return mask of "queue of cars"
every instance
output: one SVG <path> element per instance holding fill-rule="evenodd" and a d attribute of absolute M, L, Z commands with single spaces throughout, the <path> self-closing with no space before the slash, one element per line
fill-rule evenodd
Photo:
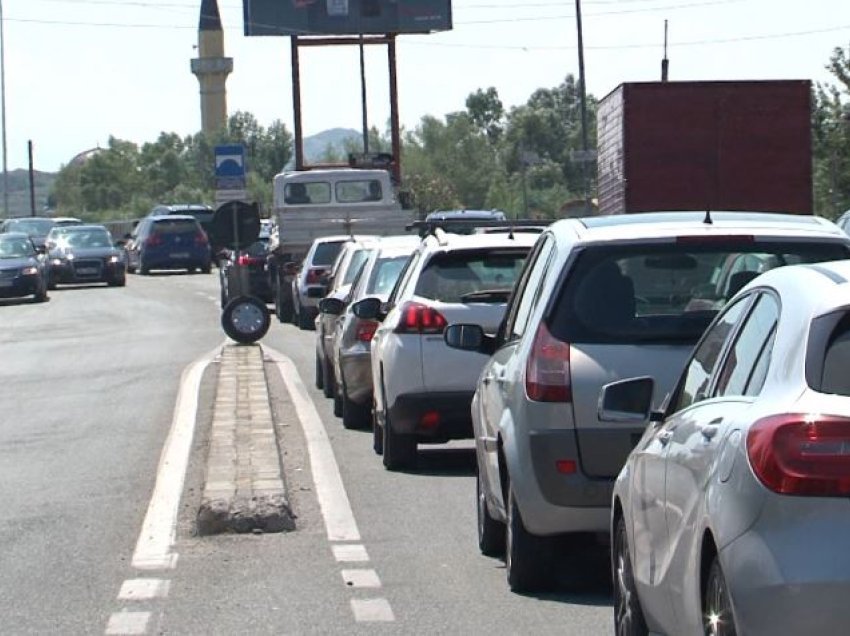
<path fill-rule="evenodd" d="M 415 467 L 418 444 L 474 436 L 477 468 L 477 527 L 480 552 L 504 558 L 509 588 L 521 592 L 544 589 L 552 583 L 558 546 L 589 533 L 611 544 L 617 634 L 838 633 L 848 619 L 841 599 L 850 591 L 850 570 L 840 546 L 850 491 L 850 394 L 847 337 L 850 326 L 850 238 L 835 225 L 818 217 L 756 213 L 666 213 L 560 220 L 538 235 L 514 233 L 462 236 L 436 231 L 411 248 L 389 293 L 368 292 L 365 282 L 381 257 L 381 238 L 346 293 L 321 299 L 318 310 L 336 327 L 330 350 L 317 340 L 317 379 L 339 403 L 345 427 L 373 425 L 373 447 L 390 471 Z M 324 370 L 328 354 L 335 366 Z"/>

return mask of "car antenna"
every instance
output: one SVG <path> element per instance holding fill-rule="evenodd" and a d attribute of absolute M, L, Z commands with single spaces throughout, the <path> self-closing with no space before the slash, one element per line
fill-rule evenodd
<path fill-rule="evenodd" d="M 714 224 L 710 214 L 710 209 L 707 209 L 703 221 L 704 224 L 710 225 Z"/>

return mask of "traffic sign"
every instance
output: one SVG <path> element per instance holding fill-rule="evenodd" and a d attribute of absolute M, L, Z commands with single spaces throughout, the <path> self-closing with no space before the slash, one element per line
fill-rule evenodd
<path fill-rule="evenodd" d="M 216 190 L 243 190 L 245 186 L 245 150 L 243 145 L 239 144 L 215 146 L 215 174 Z"/>

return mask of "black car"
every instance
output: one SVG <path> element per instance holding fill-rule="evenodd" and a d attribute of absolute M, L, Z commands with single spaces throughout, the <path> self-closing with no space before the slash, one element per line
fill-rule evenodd
<path fill-rule="evenodd" d="M 14 298 L 32 295 L 36 301 L 41 302 L 48 300 L 47 286 L 44 263 L 39 257 L 39 253 L 29 236 L 25 233 L 11 232 L 0 234 L 0 298 Z"/>
<path fill-rule="evenodd" d="M 80 225 L 67 227 L 52 241 L 48 257 L 48 288 L 55 289 L 58 284 L 106 283 L 110 286 L 124 286 L 126 282 L 126 264 L 122 251 L 114 246 L 109 231 L 102 225 Z"/>
<path fill-rule="evenodd" d="M 230 250 L 224 251 L 225 257 L 220 261 L 221 303 L 223 308 L 231 299 L 241 295 L 248 295 L 253 296 L 267 303 L 274 302 L 266 270 L 266 265 L 269 252 L 269 242 L 268 237 L 262 237 L 245 250 L 235 252 Z"/>

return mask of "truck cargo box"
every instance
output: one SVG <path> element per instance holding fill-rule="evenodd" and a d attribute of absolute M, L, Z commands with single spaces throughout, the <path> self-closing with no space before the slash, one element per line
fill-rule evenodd
<path fill-rule="evenodd" d="M 598 109 L 598 181 L 600 214 L 615 214 L 665 210 L 744 210 L 812 214 L 811 88 L 809 80 L 777 81 L 670 82 L 624 83 L 600 101 Z"/>

